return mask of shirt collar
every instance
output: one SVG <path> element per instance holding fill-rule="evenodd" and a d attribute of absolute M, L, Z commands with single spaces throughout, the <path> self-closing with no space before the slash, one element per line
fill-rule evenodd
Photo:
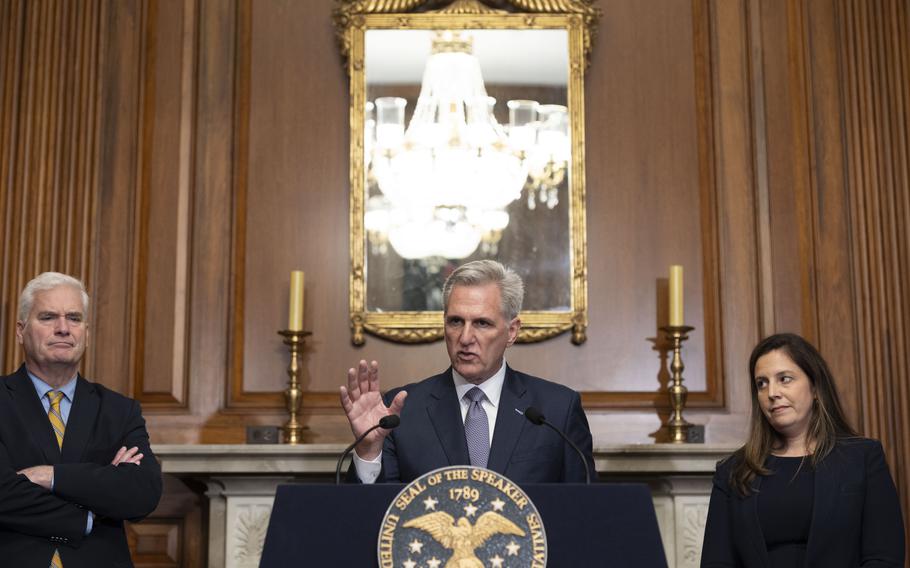
<path fill-rule="evenodd" d="M 55 389 L 26 369 L 28 375 L 40 398 L 43 399 L 50 390 L 58 390 L 63 393 L 66 398 L 72 403 L 73 399 L 77 382 L 76 379 L 78 375 L 74 375 L 74 377 L 59 389 Z"/>
<path fill-rule="evenodd" d="M 455 385 L 456 391 L 459 401 L 462 401 L 466 393 L 475 386 L 481 389 L 493 407 L 498 407 L 505 376 L 506 366 L 504 358 L 501 367 L 493 376 L 479 384 L 474 384 L 469 382 L 456 371 L 453 366 L 452 374 Z"/>

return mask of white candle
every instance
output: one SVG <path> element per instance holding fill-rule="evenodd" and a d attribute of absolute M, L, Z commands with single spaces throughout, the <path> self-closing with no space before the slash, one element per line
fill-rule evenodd
<path fill-rule="evenodd" d="M 304 304 L 304 287 L 305 277 L 303 271 L 296 270 L 291 272 L 290 291 L 288 329 L 291 331 L 303 331 Z"/>
<path fill-rule="evenodd" d="M 683 287 L 683 267 L 680 265 L 670 265 L 669 293 L 669 326 L 684 326 Z"/>

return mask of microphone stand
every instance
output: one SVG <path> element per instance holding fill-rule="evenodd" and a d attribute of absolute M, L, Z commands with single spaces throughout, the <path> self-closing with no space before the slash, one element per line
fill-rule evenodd
<path fill-rule="evenodd" d="M 585 472 L 586 484 L 591 484 L 590 473 L 587 461 L 583 453 L 577 445 L 570 439 L 558 428 L 549 422 L 540 411 L 533 407 L 528 407 L 523 413 L 517 409 L 514 410 L 526 417 L 532 424 L 539 425 L 545 425 L 555 432 L 567 443 L 573 448 L 583 463 Z"/>
<path fill-rule="evenodd" d="M 375 425 L 370 428 L 360 436 L 343 451 L 337 462 L 335 480 L 336 485 L 340 485 L 340 474 L 342 465 L 344 460 L 360 442 L 364 440 L 370 433 L 379 428 L 382 428 L 390 430 L 396 428 L 400 423 L 400 416 L 391 414 L 384 417 Z"/>

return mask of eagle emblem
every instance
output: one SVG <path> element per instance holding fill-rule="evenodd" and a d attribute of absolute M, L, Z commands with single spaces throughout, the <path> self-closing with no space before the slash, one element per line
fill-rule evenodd
<path fill-rule="evenodd" d="M 504 516 L 492 511 L 481 514 L 473 526 L 466 517 L 461 517 L 456 521 L 453 516 L 443 511 L 439 511 L 417 517 L 403 524 L 404 528 L 415 528 L 425 531 L 444 547 L 454 551 L 444 568 L 484 568 L 483 564 L 473 551 L 492 536 L 498 534 L 525 536 L 525 531 Z"/>
<path fill-rule="evenodd" d="M 449 466 L 426 473 L 405 486 L 390 504 L 380 526 L 377 544 L 377 568 L 547 568 L 547 547 L 546 532 L 536 507 L 518 485 L 499 473 L 483 468 L 468 466 Z"/>

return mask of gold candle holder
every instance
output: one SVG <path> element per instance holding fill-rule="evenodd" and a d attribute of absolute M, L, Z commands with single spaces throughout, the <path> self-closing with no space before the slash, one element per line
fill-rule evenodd
<path fill-rule="evenodd" d="M 672 413 L 667 423 L 671 443 L 686 443 L 688 439 L 688 431 L 692 425 L 683 418 L 682 413 L 685 408 L 688 389 L 683 385 L 683 374 L 684 366 L 681 356 L 682 342 L 688 339 L 688 334 L 695 327 L 684 326 L 668 326 L 660 328 L 672 339 L 673 355 L 670 369 L 672 373 L 672 383 L 669 389 L 669 393 Z"/>
<path fill-rule="evenodd" d="M 285 392 L 286 405 L 289 415 L 289 420 L 280 428 L 283 433 L 283 443 L 294 445 L 302 443 L 302 433 L 306 428 L 298 419 L 302 398 L 302 391 L 299 380 L 300 370 L 300 355 L 303 350 L 306 336 L 310 336 L 312 332 L 288 330 L 283 330 L 277 332 L 284 337 L 283 343 L 288 346 L 290 353 L 290 361 L 287 371 L 289 378 L 289 385 Z"/>

